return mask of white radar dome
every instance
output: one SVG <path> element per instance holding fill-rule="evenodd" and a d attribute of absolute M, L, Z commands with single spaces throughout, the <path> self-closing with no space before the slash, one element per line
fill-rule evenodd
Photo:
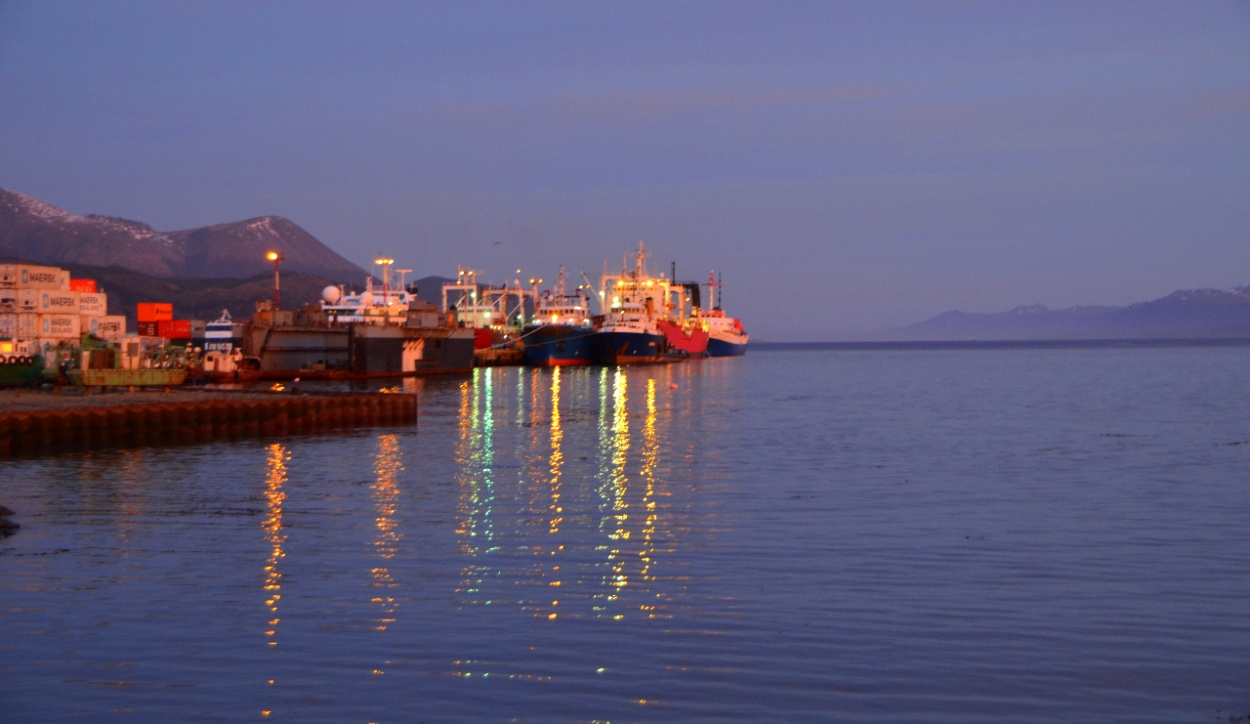
<path fill-rule="evenodd" d="M 336 304 L 341 300 L 342 292 L 337 286 L 328 286 L 323 289 L 322 298 L 327 304 Z"/>
<path fill-rule="evenodd" d="M 374 302 L 374 297 L 372 292 L 365 291 L 360 296 L 360 302 L 362 306 L 371 306 Z"/>

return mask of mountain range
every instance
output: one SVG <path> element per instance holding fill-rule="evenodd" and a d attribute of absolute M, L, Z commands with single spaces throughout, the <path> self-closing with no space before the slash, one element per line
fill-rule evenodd
<path fill-rule="evenodd" d="M 1085 306 L 1053 310 L 1043 306 L 1022 306 L 1006 312 L 981 314 L 950 311 L 916 324 L 892 331 L 888 336 L 893 339 L 935 341 L 982 340 L 1204 339 L 1250 338 L 1250 285 L 1227 290 L 1208 289 L 1177 291 L 1165 297 L 1122 307 Z"/>
<path fill-rule="evenodd" d="M 344 282 L 362 279 L 367 273 L 332 250 L 292 222 L 280 216 L 268 216 L 188 230 L 161 232 L 142 222 L 101 215 L 80 215 L 66 211 L 19 192 L 0 189 L 0 256 L 32 260 L 41 264 L 62 266 L 72 264 L 123 268 L 157 278 L 222 278 L 247 276 L 273 270 L 265 255 L 272 250 L 283 255 L 282 272 L 304 273 Z"/>
<path fill-rule="evenodd" d="M 325 286 L 343 284 L 359 289 L 368 273 L 343 258 L 293 222 L 275 215 L 187 230 L 160 232 L 142 222 L 107 216 L 73 214 L 19 192 L 0 189 L 0 260 L 60 266 L 69 269 L 74 277 L 95 278 L 109 295 L 109 310 L 132 317 L 139 301 L 173 301 L 178 318 L 215 319 L 224 308 L 239 316 L 247 316 L 258 300 L 272 298 L 272 265 L 264 257 L 270 249 L 282 253 L 282 291 L 287 309 L 319 298 Z M 1003 313 L 983 314 L 949 311 L 913 325 L 882 333 L 882 339 L 924 341 L 1250 338 L 1250 286 L 1227 290 L 1181 290 L 1162 298 L 1123 307 L 1076 307 L 1054 310 L 1039 306 L 1023 306 Z M 443 277 L 417 279 L 420 297 L 438 304 Z"/>

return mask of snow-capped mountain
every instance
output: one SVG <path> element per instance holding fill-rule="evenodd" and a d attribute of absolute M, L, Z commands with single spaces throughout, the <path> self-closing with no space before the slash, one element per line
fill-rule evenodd
<path fill-rule="evenodd" d="M 367 274 L 293 223 L 283 217 L 269 216 L 190 230 L 159 232 L 142 222 L 106 216 L 73 214 L 22 193 L 0 189 L 0 256 L 47 264 L 81 264 L 102 267 L 120 267 L 156 277 L 243 278 L 271 269 L 263 254 L 275 249 L 284 255 L 283 269 L 344 281 L 361 279 Z"/>

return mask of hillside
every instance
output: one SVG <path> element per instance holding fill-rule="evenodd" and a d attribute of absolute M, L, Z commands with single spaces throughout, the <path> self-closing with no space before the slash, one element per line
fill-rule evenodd
<path fill-rule="evenodd" d="M 1208 289 L 1177 291 L 1163 298 L 1122 307 L 1076 307 L 1054 310 L 1041 306 L 1027 306 L 1000 313 L 980 314 L 950 311 L 927 320 L 892 332 L 891 339 L 938 341 L 971 340 L 1191 339 L 1250 338 L 1250 285 L 1229 290 Z"/>
<path fill-rule="evenodd" d="M 247 277 L 273 269 L 264 254 L 273 249 L 283 254 L 282 273 L 302 273 L 343 282 L 357 283 L 368 274 L 333 251 L 291 221 L 281 217 L 269 216 L 189 230 L 161 232 L 142 222 L 99 215 L 81 215 L 65 211 L 18 192 L 0 189 L 0 256 L 30 260 L 36 263 L 67 267 L 76 264 L 127 269 L 155 278 Z"/>

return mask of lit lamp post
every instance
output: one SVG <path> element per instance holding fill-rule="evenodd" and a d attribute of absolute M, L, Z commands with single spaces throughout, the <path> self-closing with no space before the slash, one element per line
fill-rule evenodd
<path fill-rule="evenodd" d="M 391 302 L 389 295 L 389 266 L 394 264 L 394 260 L 390 258 L 380 256 L 373 262 L 381 268 L 383 288 L 383 294 L 384 306 L 390 307 Z"/>
<path fill-rule="evenodd" d="M 280 262 L 285 259 L 278 251 L 269 251 L 265 257 L 274 264 L 274 307 L 275 311 L 280 310 L 280 279 L 279 268 Z"/>

